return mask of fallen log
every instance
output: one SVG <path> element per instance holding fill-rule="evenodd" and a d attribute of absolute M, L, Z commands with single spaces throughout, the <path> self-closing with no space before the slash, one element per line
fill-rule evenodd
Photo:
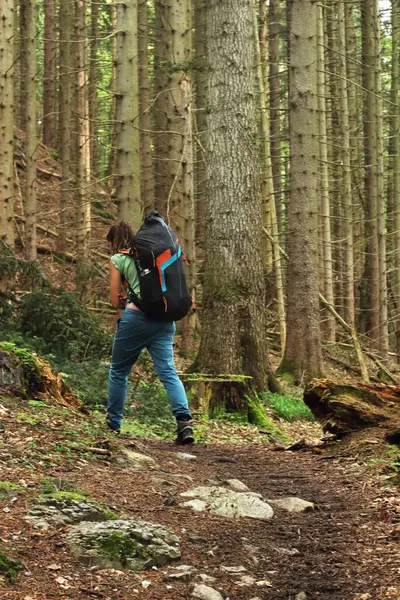
<path fill-rule="evenodd" d="M 395 430 L 400 427 L 400 386 L 390 385 L 381 383 L 371 384 L 358 383 L 354 384 L 343 384 L 324 379 L 313 379 L 306 387 L 304 393 L 304 401 L 318 420 L 322 423 L 324 431 L 336 434 L 339 437 L 362 428 L 371 427 L 376 427 L 388 430 Z"/>

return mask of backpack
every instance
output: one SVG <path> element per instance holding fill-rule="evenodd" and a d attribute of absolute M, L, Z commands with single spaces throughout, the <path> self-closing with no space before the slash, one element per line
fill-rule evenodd
<path fill-rule="evenodd" d="M 158 321 L 178 321 L 187 315 L 192 304 L 192 300 L 187 287 L 184 269 L 184 256 L 175 233 L 165 222 L 157 211 L 152 211 L 146 218 L 143 224 L 132 240 L 128 255 L 134 260 L 138 274 L 140 286 L 140 299 L 129 286 L 128 300 L 134 303 L 148 318 Z"/>

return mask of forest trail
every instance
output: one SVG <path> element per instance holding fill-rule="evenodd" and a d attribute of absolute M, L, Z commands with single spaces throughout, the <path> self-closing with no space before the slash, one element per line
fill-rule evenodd
<path fill-rule="evenodd" d="M 358 469 L 357 459 L 324 453 L 274 451 L 270 445 L 225 446 L 197 445 L 188 450 L 193 459 L 183 460 L 180 448 L 169 442 L 108 437 L 107 441 L 98 442 L 98 447 L 111 448 L 111 456 L 71 452 L 72 431 L 87 437 L 91 425 L 87 418 L 75 413 L 42 413 L 40 421 L 34 423 L 32 416 L 21 418 L 21 405 L 3 407 L 7 413 L 0 451 L 1 481 L 9 480 L 20 486 L 20 490 L 0 499 L 0 537 L 5 548 L 21 561 L 22 568 L 13 586 L 6 585 L 0 592 L 1 600 L 87 600 L 98 598 L 105 600 L 130 600 L 136 597 L 151 600 L 182 600 L 192 598 L 193 586 L 200 583 L 200 575 L 211 577 L 205 584 L 222 595 L 197 597 L 236 600 L 396 600 L 400 597 L 399 522 L 399 498 L 389 489 L 380 488 Z M 83 566 L 73 558 L 65 542 L 68 526 L 39 531 L 24 520 L 33 500 L 50 480 L 65 484 L 108 506 L 119 516 L 142 519 L 167 526 L 180 538 L 180 562 L 136 574 L 113 569 L 94 570 Z M 179 495 L 195 485 L 227 486 L 226 479 L 238 479 L 265 499 L 296 496 L 315 504 L 315 510 L 293 514 L 275 507 L 273 519 L 263 521 L 249 518 L 230 519 L 205 512 L 193 512 L 182 504 L 185 499 Z M 153 458 L 137 471 L 119 458 L 128 450 Z M 168 579 L 178 565 L 189 565 L 195 569 L 181 580 Z"/>

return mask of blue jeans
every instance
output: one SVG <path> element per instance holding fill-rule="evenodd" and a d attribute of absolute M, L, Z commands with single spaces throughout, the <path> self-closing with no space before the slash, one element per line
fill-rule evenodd
<path fill-rule="evenodd" d="M 153 361 L 157 374 L 164 386 L 174 415 L 191 417 L 187 399 L 184 387 L 178 376 L 174 365 L 173 348 L 173 340 L 176 328 L 174 322 L 158 322 L 146 318 L 143 312 L 126 308 L 120 320 L 119 326 L 114 339 L 109 377 L 109 391 L 107 411 L 107 421 L 112 429 L 120 430 L 127 391 L 128 375 L 143 349 L 147 348 Z"/>

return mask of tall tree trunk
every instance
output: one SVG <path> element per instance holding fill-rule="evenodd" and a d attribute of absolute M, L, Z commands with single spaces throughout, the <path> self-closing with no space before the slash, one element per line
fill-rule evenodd
<path fill-rule="evenodd" d="M 14 47 L 13 37 L 14 33 L 14 0 L 4 0 L 0 7 L 0 90 L 2 99 L 0 103 L 0 227 L 0 239 L 7 242 L 10 246 L 14 246 L 14 205 L 13 182 L 13 81 Z"/>
<path fill-rule="evenodd" d="M 108 182 L 109 187 L 111 188 L 115 185 L 114 180 L 116 161 L 116 133 L 117 129 L 116 118 L 116 82 L 117 42 L 116 37 L 114 34 L 111 41 L 111 54 L 112 64 L 111 85 L 112 99 L 109 113 L 111 126 L 110 139 L 110 151 L 107 170 Z M 117 26 L 117 13 L 115 4 L 110 4 L 111 22 L 111 31 L 112 33 L 116 32 Z"/>
<path fill-rule="evenodd" d="M 377 63 L 376 34 L 376 24 L 375 20 L 377 0 L 363 0 L 362 6 L 363 86 L 365 91 L 364 98 L 364 150 L 365 172 L 365 204 L 367 241 L 366 246 L 366 260 L 364 278 L 367 284 L 366 295 L 363 305 L 368 315 L 367 328 L 374 348 L 379 348 L 380 315 L 379 264 L 379 250 L 377 221 L 378 199 L 378 175 L 377 170 L 378 162 L 376 106 L 377 80 L 375 72 L 380 67 Z"/>
<path fill-rule="evenodd" d="M 116 24 L 117 36 L 116 59 L 116 197 L 118 205 L 118 218 L 128 222 L 136 230 L 142 221 L 142 208 L 140 194 L 140 151 L 139 118 L 138 67 L 138 9 L 137 0 L 128 0 L 117 5 L 117 15 Z"/>
<path fill-rule="evenodd" d="M 290 46 L 290 85 L 289 89 L 290 113 L 290 145 L 291 161 L 290 184 L 290 197 L 288 213 L 288 244 L 287 335 L 285 354 L 280 367 L 280 371 L 291 373 L 296 383 L 321 374 L 323 368 L 320 333 L 317 266 L 318 262 L 317 176 L 319 147 L 318 149 L 317 46 L 317 4 L 312 0 L 293 0 L 291 7 Z"/>
<path fill-rule="evenodd" d="M 204 303 L 202 321 L 202 334 L 197 366 L 202 373 L 219 374 L 242 374 L 252 377 L 252 385 L 259 390 L 266 389 L 268 367 L 265 336 L 264 284 L 262 258 L 259 250 L 262 244 L 262 203 L 260 191 L 260 167 L 256 145 L 257 128 L 254 95 L 254 26 L 251 0 L 210 0 L 207 4 L 207 50 L 210 80 L 207 90 L 207 128 L 208 136 L 206 168 L 207 193 L 206 216 L 206 251 L 204 285 Z M 232 382 L 226 386 L 216 384 L 211 391 L 210 405 L 219 401 L 221 390 L 228 409 L 246 403 L 238 385 Z M 216 323 L 223 323 L 222 327 L 216 327 Z"/>
<path fill-rule="evenodd" d="M 280 0 L 270 0 L 269 7 L 269 85 L 270 95 L 269 99 L 270 117 L 270 130 L 271 142 L 270 140 L 273 181 L 278 228 L 280 233 L 282 216 L 281 195 L 281 144 L 280 121 L 280 75 L 279 71 L 280 67 L 280 19 L 281 15 Z M 261 5 L 265 5 L 265 0 L 260 0 Z"/>
<path fill-rule="evenodd" d="M 91 207 L 89 193 L 90 175 L 90 145 L 88 99 L 88 85 L 86 47 L 87 14 L 85 0 L 76 0 L 75 11 L 75 24 L 77 71 L 77 100 L 78 132 L 77 198 L 76 221 L 77 278 L 77 285 L 85 292 L 87 284 L 87 275 L 86 268 L 89 261 L 89 250 L 91 219 Z"/>
<path fill-rule="evenodd" d="M 320 160 L 319 179 L 320 185 L 319 190 L 321 201 L 321 223 L 322 259 L 323 263 L 322 272 L 322 287 L 325 297 L 330 304 L 334 306 L 332 251 L 330 208 L 329 185 L 327 122 L 325 63 L 325 54 L 326 40 L 324 22 L 324 7 L 318 4 L 318 91 L 318 119 L 319 141 L 319 156 Z M 328 310 L 324 312 L 323 326 L 324 336 L 326 340 L 335 341 L 335 320 L 333 316 Z"/>
<path fill-rule="evenodd" d="M 56 0 L 44 0 L 44 60 L 43 83 L 43 143 L 51 148 L 57 147 L 57 113 L 56 90 L 57 70 L 56 66 L 57 54 L 57 42 L 56 27 L 57 23 L 56 14 Z"/>
<path fill-rule="evenodd" d="M 202 260 L 204 253 L 205 221 L 205 196 L 206 192 L 205 169 L 205 149 L 207 132 L 206 131 L 206 108 L 207 68 L 207 60 L 206 56 L 207 50 L 206 11 L 206 0 L 194 0 L 194 22 L 195 26 L 194 45 L 194 59 L 196 67 L 194 75 L 195 77 L 195 124 L 196 142 L 194 148 L 195 163 L 194 174 L 194 188 L 196 213 L 196 249 L 198 249 L 197 256 Z"/>
<path fill-rule="evenodd" d="M 94 177 L 97 177 L 99 172 L 99 146 L 97 138 L 98 130 L 98 104 L 97 89 L 99 81 L 99 69 L 97 59 L 99 28 L 100 5 L 98 0 L 91 0 L 91 28 L 90 51 L 89 74 L 89 88 L 88 92 L 89 112 L 90 150 L 91 168 L 91 172 Z"/>
<path fill-rule="evenodd" d="M 27 94 L 26 115 L 25 119 L 26 123 L 26 141 L 25 148 L 26 170 L 26 184 L 24 201 L 25 221 L 25 255 L 28 260 L 36 260 L 37 254 L 37 237 L 36 233 L 37 203 L 36 183 L 37 179 L 36 159 L 37 141 L 37 120 L 36 97 L 36 76 L 37 72 L 36 53 L 36 25 L 37 21 L 36 0 L 26 0 L 26 34 L 28 52 L 27 53 L 27 77 L 26 86 Z"/>
<path fill-rule="evenodd" d="M 28 50 L 28 42 L 26 34 L 27 28 L 27 0 L 20 0 L 19 5 L 19 57 L 20 75 L 19 86 L 20 84 L 19 98 L 20 102 L 19 107 L 19 113 L 18 124 L 21 129 L 26 130 L 26 116 L 27 94 L 27 72 Z"/>
<path fill-rule="evenodd" d="M 351 177 L 350 144 L 349 114 L 348 101 L 348 89 L 346 59 L 346 43 L 345 10 L 344 0 L 339 0 L 337 5 L 338 11 L 338 48 L 339 52 L 338 67 L 340 98 L 340 121 L 342 178 L 341 192 L 344 220 L 342 229 L 344 236 L 344 317 L 346 322 L 354 328 L 355 320 L 354 291 L 354 273 L 353 240 L 352 184 Z"/>
<path fill-rule="evenodd" d="M 397 362 L 400 362 L 400 114 L 397 107 L 400 102 L 400 0 L 392 0 L 392 92 L 391 96 L 392 104 L 392 128 L 393 142 L 392 165 L 392 171 L 393 183 L 392 181 L 394 220 L 393 226 L 394 234 L 394 291 L 396 314 L 396 342 Z"/>
<path fill-rule="evenodd" d="M 59 14 L 60 27 L 59 78 L 60 85 L 59 94 L 60 136 L 61 176 L 59 216 L 59 236 L 57 239 L 57 249 L 65 252 L 67 243 L 66 240 L 67 234 L 68 214 L 68 210 L 70 202 L 70 187 L 71 169 L 70 165 L 71 143 L 71 95 L 72 83 L 71 79 L 73 70 L 71 51 L 72 21 L 72 15 L 71 4 L 68 2 L 61 2 Z"/>
<path fill-rule="evenodd" d="M 154 184 L 153 161 L 151 142 L 151 114 L 150 91 L 149 66 L 149 52 L 148 48 L 149 40 L 149 13 L 147 0 L 139 0 L 138 11 L 138 24 L 139 38 L 138 42 L 139 68 L 139 104 L 140 116 L 139 120 L 140 130 L 140 148 L 141 170 L 141 195 L 143 207 L 146 215 L 154 206 Z"/>
<path fill-rule="evenodd" d="M 19 125 L 20 111 L 20 41 L 20 0 L 14 0 L 14 16 L 13 23 L 14 33 L 13 37 L 14 55 L 13 82 L 14 80 L 13 89 L 14 111 L 14 124 L 18 126 Z"/>

